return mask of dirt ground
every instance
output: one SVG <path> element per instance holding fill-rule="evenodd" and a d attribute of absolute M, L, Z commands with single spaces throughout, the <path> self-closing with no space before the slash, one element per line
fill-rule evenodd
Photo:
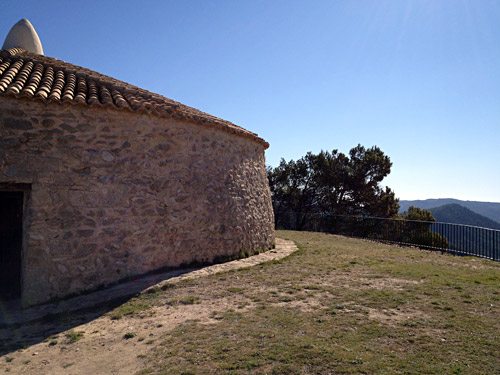
<path fill-rule="evenodd" d="M 250 367 L 256 373 L 286 373 L 281 366 L 284 362 L 297 371 L 288 373 L 378 373 L 375 369 L 387 369 L 386 373 L 497 373 L 500 366 L 497 354 L 498 336 L 490 333 L 498 331 L 498 304 L 500 293 L 500 271 L 498 263 L 476 258 L 460 257 L 408 248 L 403 248 L 319 233 L 297 232 L 279 232 L 282 237 L 294 239 L 300 246 L 300 252 L 292 241 L 276 240 L 276 249 L 249 258 L 161 277 L 117 286 L 84 296 L 79 300 L 65 300 L 61 308 L 55 305 L 43 319 L 23 320 L 22 324 L 2 326 L 2 322 L 15 320 L 0 308 L 0 321 L 0 373 L 25 374 L 89 374 L 208 373 L 218 374 L 229 368 L 231 373 L 247 374 Z M 82 302 L 96 301 L 92 308 Z M 259 355 L 267 349 L 271 356 Z"/>
<path fill-rule="evenodd" d="M 134 374 L 145 366 L 141 358 L 156 344 L 159 337 L 182 323 L 193 320 L 206 324 L 216 323 L 218 321 L 214 311 L 226 311 L 241 303 L 244 298 L 237 293 L 226 297 L 208 300 L 201 303 L 192 303 L 155 306 L 133 317 L 125 317 L 121 319 L 112 319 L 108 313 L 120 303 L 114 303 L 96 308 L 50 317 L 35 322 L 0 329 L 0 340 L 5 348 L 0 352 L 0 372 L 16 374 L 49 374 L 53 375 L 64 374 Z M 161 288 L 165 283 L 174 284 L 183 280 L 198 278 L 218 273 L 251 266 L 285 257 L 297 249 L 293 242 L 276 239 L 276 249 L 244 259 L 206 267 L 160 283 L 155 286 Z M 252 304 L 245 300 L 245 306 L 239 309 L 251 308 Z"/>
<path fill-rule="evenodd" d="M 140 359 L 151 347 L 162 334 L 171 330 L 181 323 L 194 319 L 207 324 L 218 322 L 215 317 L 210 317 L 211 312 L 215 310 L 219 311 L 229 310 L 238 302 L 236 298 L 227 298 L 208 304 L 179 305 L 174 308 L 167 306 L 158 307 L 148 311 L 146 316 L 113 320 L 108 316 L 103 316 L 55 335 L 50 338 L 27 348 L 2 356 L 0 367 L 3 371 L 17 374 L 132 374 L 141 369 L 142 363 Z M 77 342 L 69 343 L 70 339 L 65 335 L 71 332 L 81 333 L 82 337 Z M 21 336 L 29 335 L 33 327 L 16 331 Z M 135 335 L 142 340 L 129 340 L 125 337 L 127 333 Z"/>

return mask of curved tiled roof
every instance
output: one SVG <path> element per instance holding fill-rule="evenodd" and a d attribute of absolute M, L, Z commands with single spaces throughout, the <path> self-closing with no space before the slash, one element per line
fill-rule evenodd
<path fill-rule="evenodd" d="M 167 98 L 94 71 L 56 59 L 26 51 L 19 47 L 0 51 L 0 96 L 12 96 L 62 104 L 67 103 L 76 105 L 108 107 L 118 110 L 147 113 L 163 117 L 171 117 L 191 120 L 209 126 L 218 127 L 226 131 L 251 138 L 268 147 L 268 143 L 254 133 L 232 123 L 210 115 Z"/>

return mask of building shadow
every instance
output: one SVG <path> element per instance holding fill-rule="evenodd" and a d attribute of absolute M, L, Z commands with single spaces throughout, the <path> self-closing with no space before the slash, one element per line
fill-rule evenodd
<path fill-rule="evenodd" d="M 59 312 L 52 314 L 46 315 L 41 318 L 32 321 L 21 323 L 3 324 L 0 330 L 0 356 L 20 350 L 24 349 L 49 339 L 51 336 L 58 335 L 62 332 L 69 330 L 75 327 L 89 322 L 113 310 L 133 297 L 134 296 L 123 297 L 97 305 L 75 311 Z"/>
<path fill-rule="evenodd" d="M 0 301 L 0 356 L 27 348 L 38 343 L 50 340 L 51 336 L 58 335 L 73 328 L 89 322 L 102 316 L 136 296 L 145 290 L 159 283 L 193 271 L 199 268 L 191 268 L 189 269 L 178 269 L 134 278 L 93 292 L 67 298 L 58 301 L 24 309 L 21 307 L 20 300 L 14 300 Z"/>

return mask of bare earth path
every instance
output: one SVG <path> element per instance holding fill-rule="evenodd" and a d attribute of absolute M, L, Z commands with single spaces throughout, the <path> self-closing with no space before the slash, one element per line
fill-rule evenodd
<path fill-rule="evenodd" d="M 210 298 L 205 301 L 192 300 L 184 296 L 189 290 L 189 285 L 182 289 L 182 295 L 172 286 L 186 280 L 192 280 L 215 274 L 253 266 L 286 257 L 298 249 L 293 242 L 276 238 L 276 249 L 247 258 L 210 266 L 172 277 L 144 290 L 141 295 L 145 296 L 158 290 L 173 290 L 168 301 L 159 305 L 145 307 L 139 303 L 138 310 L 145 309 L 142 313 L 120 319 L 112 319 L 108 313 L 118 304 L 80 311 L 65 315 L 59 311 L 58 315 L 34 322 L 21 324 L 0 329 L 0 343 L 11 348 L 2 350 L 0 360 L 0 371 L 15 374 L 133 374 L 144 367 L 142 358 L 152 347 L 160 336 L 182 323 L 192 320 L 208 324 L 217 322 L 217 316 L 214 312 L 228 311 L 240 303 L 242 298 L 238 295 L 229 295 L 218 298 Z M 109 293 L 123 291 L 127 284 L 104 291 L 96 292 L 95 297 L 112 299 Z M 91 294 L 65 304 L 87 303 L 93 298 Z M 247 302 L 245 306 L 240 305 L 240 311 L 252 306 Z M 60 306 L 70 308 L 62 303 Z M 55 309 L 49 306 L 46 310 Z"/>

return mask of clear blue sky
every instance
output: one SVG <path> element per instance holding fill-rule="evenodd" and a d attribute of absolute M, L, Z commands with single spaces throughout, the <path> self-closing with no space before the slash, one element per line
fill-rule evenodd
<path fill-rule="evenodd" d="M 281 158 L 297 159 L 311 151 L 338 149 L 346 153 L 359 143 L 367 147 L 377 145 L 392 159 L 392 174 L 384 181 L 401 199 L 450 198 L 500 202 L 500 0 L 416 0 L 274 1 L 268 0 L 188 1 L 4 1 L 0 18 L 0 38 L 5 38 L 11 26 L 22 18 L 28 18 L 38 32 L 46 54 L 134 84 L 233 122 L 259 134 L 271 144 L 266 154 L 268 165 L 276 166 Z"/>

